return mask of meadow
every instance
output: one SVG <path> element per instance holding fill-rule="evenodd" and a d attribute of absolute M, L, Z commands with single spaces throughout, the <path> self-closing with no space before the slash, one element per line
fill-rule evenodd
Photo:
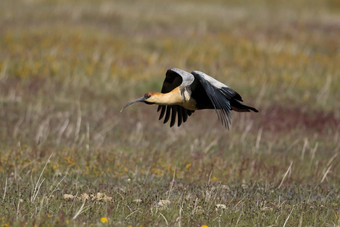
<path fill-rule="evenodd" d="M 214 1 L 84 0 L 0 0 L 0 226 L 258 226 L 340 226 L 340 4 L 337 0 L 241 1 Z M 177 66 L 187 71 L 200 70 L 227 84 L 241 94 L 246 103 L 260 109 L 259 113 L 233 113 L 231 130 L 227 130 L 220 124 L 213 110 L 196 111 L 183 126 L 171 128 L 158 120 L 157 106 L 137 104 L 120 113 L 121 107 L 132 99 L 142 96 L 146 91 L 160 91 L 166 70 Z"/>

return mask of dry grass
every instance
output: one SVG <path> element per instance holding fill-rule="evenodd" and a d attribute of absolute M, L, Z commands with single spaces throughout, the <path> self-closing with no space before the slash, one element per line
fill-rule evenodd
<path fill-rule="evenodd" d="M 117 1 L 6 1 L 0 1 L 0 208 L 0 225 L 9 225 L 120 225 L 236 226 L 270 225 L 301 226 L 340 225 L 339 158 L 340 138 L 340 68 L 339 64 L 340 6 L 336 1 L 290 1 L 285 3 L 257 1 L 204 2 L 176 1 L 170 3 L 143 0 L 135 2 Z M 202 70 L 235 88 L 243 97 L 246 102 L 260 109 L 260 114 L 234 114 L 232 130 L 226 131 L 219 123 L 213 111 L 196 112 L 181 128 L 169 128 L 157 120 L 156 106 L 137 105 L 120 113 L 123 104 L 149 90 L 159 91 L 166 69 L 174 66 L 189 70 Z"/>

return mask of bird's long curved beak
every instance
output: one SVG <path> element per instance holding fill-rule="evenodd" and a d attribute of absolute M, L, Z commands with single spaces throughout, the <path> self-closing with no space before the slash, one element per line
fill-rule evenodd
<path fill-rule="evenodd" d="M 124 106 L 121 110 L 120 112 L 121 112 L 127 107 L 135 103 L 140 102 L 144 102 L 145 100 L 145 98 L 143 97 L 141 97 L 136 99 L 132 101 L 131 101 Z"/>

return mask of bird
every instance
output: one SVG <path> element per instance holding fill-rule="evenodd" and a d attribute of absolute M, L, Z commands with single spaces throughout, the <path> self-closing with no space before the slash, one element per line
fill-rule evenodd
<path fill-rule="evenodd" d="M 179 127 L 183 123 L 187 121 L 188 117 L 192 115 L 196 110 L 209 109 L 214 109 L 223 126 L 229 129 L 231 122 L 232 115 L 231 111 L 244 112 L 259 112 L 256 108 L 242 104 L 243 101 L 241 96 L 237 92 L 226 85 L 201 71 L 194 71 L 190 73 L 178 68 L 169 68 L 166 73 L 161 92 L 148 92 L 144 94 L 144 96 L 131 101 L 124 106 L 121 110 L 121 112 L 127 107 L 135 103 L 140 102 L 148 104 L 154 104 L 158 105 L 157 112 L 160 111 L 159 120 L 164 118 L 163 123 L 167 123 L 170 119 L 170 127 L 175 126 L 177 115 L 177 126 Z"/>

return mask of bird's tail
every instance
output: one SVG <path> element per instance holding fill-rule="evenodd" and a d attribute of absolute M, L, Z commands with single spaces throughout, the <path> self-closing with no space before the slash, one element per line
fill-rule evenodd
<path fill-rule="evenodd" d="M 238 112 L 247 112 L 254 111 L 252 112 L 257 112 L 259 111 L 255 108 L 250 106 L 245 105 L 234 99 L 235 100 L 231 100 L 230 105 L 231 103 L 231 109 Z"/>

